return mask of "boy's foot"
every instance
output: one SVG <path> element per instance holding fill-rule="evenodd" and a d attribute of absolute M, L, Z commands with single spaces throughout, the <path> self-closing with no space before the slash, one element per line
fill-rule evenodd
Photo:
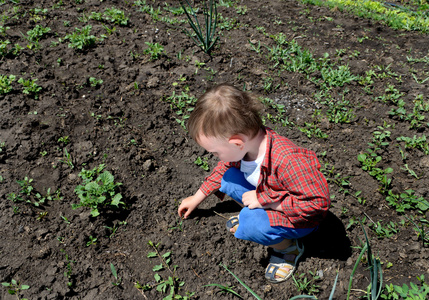
<path fill-rule="evenodd" d="M 293 240 L 292 245 L 282 251 L 275 250 L 273 254 L 271 255 L 270 262 L 266 269 L 265 273 L 265 277 L 269 282 L 274 283 L 279 283 L 284 281 L 288 279 L 292 275 L 295 270 L 299 258 L 303 255 L 304 251 L 304 245 L 300 246 L 297 240 Z"/>
<path fill-rule="evenodd" d="M 227 221 L 226 226 L 228 230 L 232 233 L 235 233 L 239 225 L 239 220 L 238 216 L 233 216 Z"/>

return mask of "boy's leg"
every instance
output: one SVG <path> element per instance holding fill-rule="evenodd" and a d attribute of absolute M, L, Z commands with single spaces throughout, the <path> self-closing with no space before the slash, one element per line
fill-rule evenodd
<path fill-rule="evenodd" d="M 271 227 L 269 221 L 268 215 L 264 209 L 251 209 L 244 207 L 241 211 L 239 217 L 239 222 L 237 217 L 234 217 L 236 224 L 234 227 L 236 238 L 252 241 L 267 246 L 274 248 L 274 253 L 270 259 L 270 263 L 267 267 L 265 276 L 271 283 L 278 283 L 284 281 L 290 277 L 294 271 L 298 260 L 303 253 L 303 249 L 298 244 L 297 239 L 306 235 L 313 231 L 315 228 L 305 229 L 299 229 L 279 227 Z M 222 179 L 220 191 L 228 195 L 242 205 L 242 195 L 246 192 L 255 189 L 244 177 L 243 173 L 237 168 L 231 168 L 227 170 Z"/>
<path fill-rule="evenodd" d="M 270 247 L 275 248 L 271 256 L 269 265 L 267 266 L 265 276 L 267 280 L 273 283 L 278 283 L 287 280 L 293 273 L 299 259 L 302 255 L 304 251 L 303 246 L 300 245 L 297 239 L 301 238 L 315 230 L 315 228 L 301 229 L 278 227 L 274 227 L 270 226 L 268 215 L 264 209 L 250 209 L 246 207 L 241 210 L 239 217 L 239 225 L 234 236 L 240 239 L 248 240 Z"/>

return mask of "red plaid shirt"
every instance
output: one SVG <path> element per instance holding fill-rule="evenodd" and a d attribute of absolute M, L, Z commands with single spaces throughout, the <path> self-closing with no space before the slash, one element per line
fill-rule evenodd
<path fill-rule="evenodd" d="M 313 228 L 320 224 L 330 205 L 330 199 L 327 181 L 320 171 L 320 164 L 314 152 L 297 146 L 285 137 L 279 135 L 269 128 L 265 128 L 267 135 L 267 145 L 265 157 L 261 166 L 261 172 L 256 190 L 257 200 L 263 205 L 270 203 L 281 202 L 282 211 L 266 209 L 271 226 L 279 226 L 293 228 Z M 200 190 L 207 196 L 214 192 L 223 200 L 224 194 L 219 192 L 222 177 L 226 170 L 232 167 L 240 168 L 240 162 L 227 162 L 220 161 L 209 176 L 205 178 Z"/>

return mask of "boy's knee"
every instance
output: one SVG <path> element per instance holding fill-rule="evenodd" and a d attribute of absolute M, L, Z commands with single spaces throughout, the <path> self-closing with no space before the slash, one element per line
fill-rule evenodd
<path fill-rule="evenodd" d="M 261 243 L 260 241 L 266 239 L 264 238 L 271 228 L 269 221 L 268 216 L 264 209 L 250 209 L 246 207 L 241 210 L 239 217 L 239 225 L 236 233 L 236 237 L 242 239 L 250 240 L 256 242 Z"/>

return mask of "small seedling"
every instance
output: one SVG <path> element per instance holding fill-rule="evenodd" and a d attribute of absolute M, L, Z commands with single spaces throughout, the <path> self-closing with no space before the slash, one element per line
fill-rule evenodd
<path fill-rule="evenodd" d="M 12 91 L 13 90 L 12 83 L 14 80 L 15 82 L 16 76 L 14 75 L 10 75 L 8 76 L 4 75 L 0 75 L 0 94 L 6 94 Z"/>
<path fill-rule="evenodd" d="M 202 169 L 206 171 L 209 171 L 208 159 L 209 158 L 205 157 L 202 159 L 201 157 L 197 157 L 197 159 L 193 162 Z"/>
<path fill-rule="evenodd" d="M 65 270 L 64 275 L 67 279 L 68 280 L 67 285 L 68 287 L 72 287 L 73 284 L 72 279 L 72 264 L 76 262 L 72 260 L 71 261 L 68 255 L 63 248 L 59 250 L 65 254 L 66 261 L 67 263 L 66 268 L 66 272 Z"/>
<path fill-rule="evenodd" d="M 95 77 L 90 77 L 89 80 L 90 84 L 92 87 L 96 87 L 98 85 L 102 85 L 103 81 L 104 80 L 93 78 Z"/>
<path fill-rule="evenodd" d="M 209 285 L 205 285 L 202 287 L 213 286 L 218 287 L 220 290 L 216 293 L 229 293 L 241 299 L 243 299 L 243 297 L 237 293 L 237 292 L 232 289 L 236 287 L 234 286 L 226 286 L 219 284 L 207 284 Z"/>
<path fill-rule="evenodd" d="M 88 247 L 92 245 L 95 245 L 97 240 L 98 239 L 92 236 L 89 236 L 89 240 L 86 244 L 87 248 Z"/>
<path fill-rule="evenodd" d="M 121 279 L 122 278 L 118 277 L 116 269 L 114 265 L 112 264 L 114 263 L 110 263 L 110 266 L 113 277 L 114 275 L 115 281 L 116 282 L 112 282 L 112 285 L 117 286 L 119 286 L 121 283 Z"/>
<path fill-rule="evenodd" d="M 30 288 L 30 286 L 28 285 L 21 284 L 14 279 L 12 279 L 10 283 L 8 282 L 2 282 L 2 285 L 7 288 L 8 288 L 8 293 L 11 295 L 16 295 L 18 299 L 19 300 L 19 293 L 20 295 L 21 291 L 26 290 Z M 26 298 L 22 298 L 21 300 L 27 300 Z"/>
<path fill-rule="evenodd" d="M 151 60 L 155 60 L 159 59 L 161 55 L 164 51 L 164 47 L 161 45 L 157 43 L 153 43 L 145 42 L 146 45 L 148 45 L 148 48 L 143 51 L 144 54 L 149 54 Z"/>
<path fill-rule="evenodd" d="M 88 48 L 96 44 L 97 39 L 95 36 L 90 34 L 92 27 L 91 25 L 87 25 L 81 29 L 75 27 L 75 31 L 71 34 L 65 35 L 65 39 L 71 41 L 68 45 L 69 48 L 72 48 L 76 50 L 82 50 Z"/>
<path fill-rule="evenodd" d="M 42 87 L 41 87 L 36 83 L 37 79 L 33 79 L 25 80 L 22 78 L 21 78 L 17 81 L 23 86 L 23 90 L 22 91 L 24 94 L 31 95 L 36 99 L 38 99 L 38 94 L 42 89 Z"/>

